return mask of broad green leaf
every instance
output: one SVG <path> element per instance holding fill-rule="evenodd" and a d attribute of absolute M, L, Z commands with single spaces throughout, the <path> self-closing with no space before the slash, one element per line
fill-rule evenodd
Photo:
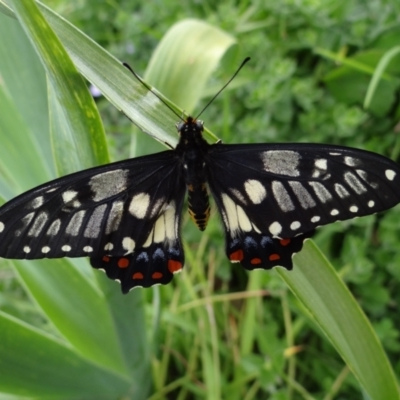
<path fill-rule="evenodd" d="M 108 400 L 122 395 L 129 388 L 129 381 L 126 376 L 114 372 L 106 368 L 94 364 L 80 355 L 70 346 L 0 311 L 0 330 L 1 334 L 0 347 L 0 369 L 1 373 L 0 386 L 0 392 L 26 396 L 36 396 L 40 398 L 63 399 L 101 399 Z"/>
<path fill-rule="evenodd" d="M 74 261 L 67 259 L 55 259 L 53 260 L 32 260 L 28 262 L 14 261 L 16 268 L 24 283 L 34 299 L 52 323 L 77 351 L 94 363 L 108 367 L 122 373 L 126 372 L 126 366 L 119 347 L 119 343 L 114 331 L 113 319 L 109 312 L 105 295 L 96 287 L 95 273 L 84 259 Z"/>
<path fill-rule="evenodd" d="M 393 400 L 400 399 L 400 395 L 394 374 L 380 343 L 367 318 L 347 288 L 339 278 L 333 268 L 317 248 L 311 241 L 307 241 L 302 251 L 294 257 L 295 267 L 291 272 L 280 268 L 276 269 L 278 273 L 286 282 L 297 297 L 309 312 L 311 317 L 333 344 L 370 398 L 374 400 L 389 399 Z"/>
<path fill-rule="evenodd" d="M 0 12 L 4 13 L 5 15 L 13 17 L 14 15 L 14 14 L 10 6 L 5 2 L 1 0 L 0 1 Z"/>
<path fill-rule="evenodd" d="M 131 382 L 129 391 L 137 400 L 146 398 L 149 385 L 149 373 L 148 344 L 146 338 L 143 316 L 141 292 L 137 291 L 126 297 L 121 297 L 119 285 L 103 277 L 96 279 L 97 274 L 88 267 L 86 260 L 43 260 L 30 263 L 16 262 L 16 267 L 25 285 L 48 318 L 81 357 L 85 357 L 88 364 L 87 368 L 105 368 L 106 373 L 140 378 L 140 384 Z M 42 127 L 47 124 L 45 131 L 47 135 L 39 140 L 49 144 L 48 123 L 41 117 L 32 134 L 29 128 L 18 131 L 18 136 L 10 135 L 15 126 L 6 126 L 3 131 L 13 141 L 18 138 L 23 143 L 30 133 L 37 141 L 37 132 L 41 132 Z M 37 183 L 26 171 L 33 171 L 34 166 L 40 166 L 44 158 L 33 145 L 27 146 L 25 177 L 30 182 L 30 187 Z M 69 117 L 69 113 L 59 113 L 60 109 L 67 107 L 64 102 L 59 103 L 52 88 L 50 104 L 53 118 Z M 37 103 L 46 95 L 45 79 L 38 80 Z M 30 69 L 26 69 L 26 65 L 35 65 L 36 57 L 31 49 L 29 59 L 24 60 L 24 68 L 19 71 L 26 71 L 28 82 Z M 10 177 L 17 182 L 19 177 L 15 176 L 13 168 L 19 162 L 18 158 L 9 158 Z M 70 162 L 74 169 L 80 169 L 82 160 L 75 160 L 57 156 L 63 162 Z M 83 128 L 80 133 L 87 134 L 90 146 L 96 138 L 91 129 L 86 132 Z M 123 392 L 117 384 L 109 389 L 115 398 Z M 24 347 L 24 343 L 19 343 L 19 349 L 28 357 L 32 356 L 30 348 Z M 15 390 L 23 385 L 24 376 L 21 374 L 13 380 L 18 381 L 15 385 Z M 49 180 L 39 168 L 38 179 L 42 181 Z M 21 35 L 21 31 L 18 26 L 13 33 L 21 40 L 25 35 Z M 0 15 L 0 19 L 5 19 L 7 23 L 17 25 L 16 21 Z M 70 136 L 71 149 L 78 143 Z M 14 84 L 13 95 L 18 94 L 19 86 Z M 96 287 L 97 281 L 105 291 L 106 295 Z M 26 118 L 24 107 L 19 118 Z M 64 90 L 61 76 L 61 87 L 55 90 Z M 11 52 L 10 48 L 6 45 L 5 52 Z M 47 40 L 39 35 L 35 39 Z M 85 383 L 89 387 L 97 382 Z M 80 118 L 86 118 L 85 113 L 81 113 Z M 61 65 L 52 65 L 57 70 Z M 38 395 L 33 389 L 32 396 Z M 64 389 L 60 386 L 60 396 Z M 46 108 L 42 113 L 48 115 Z M 86 375 L 90 378 L 91 370 Z M 51 363 L 47 369 L 52 370 Z M 21 178 L 24 174 L 21 167 Z M 44 383 L 39 381 L 38 386 Z"/>
<path fill-rule="evenodd" d="M 46 92 L 46 80 L 43 68 L 26 36 L 22 33 L 19 23 L 15 20 L 0 14 L 0 37 L 7 37 L 7 40 L 0 40 L 0 100 L 1 104 L 0 137 L 1 142 L 0 151 L 0 180 L 6 185 L 3 193 L 7 198 L 15 195 L 47 180 L 54 176 L 54 168 L 49 138 L 49 131 Z M 7 179 L 7 185 L 3 180 Z"/>

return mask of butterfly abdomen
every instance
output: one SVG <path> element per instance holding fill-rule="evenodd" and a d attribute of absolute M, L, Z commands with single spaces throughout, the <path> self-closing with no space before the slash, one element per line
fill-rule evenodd
<path fill-rule="evenodd" d="M 208 198 L 206 167 L 206 159 L 210 146 L 202 137 L 203 125 L 203 122 L 189 117 L 186 121 L 177 125 L 181 138 L 175 152 L 179 154 L 184 173 L 184 177 L 188 193 L 188 210 L 191 217 L 196 226 L 202 231 L 206 228 L 210 214 L 209 197 Z"/>
<path fill-rule="evenodd" d="M 202 231 L 206 228 L 210 214 L 210 210 L 208 194 L 207 185 L 204 183 L 195 185 L 192 184 L 188 185 L 188 210 L 191 217 L 196 226 Z"/>

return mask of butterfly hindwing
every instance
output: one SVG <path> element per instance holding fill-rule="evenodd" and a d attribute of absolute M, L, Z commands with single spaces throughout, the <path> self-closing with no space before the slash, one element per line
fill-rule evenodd
<path fill-rule="evenodd" d="M 105 269 L 107 273 L 122 281 L 125 289 L 137 285 L 146 286 L 172 279 L 168 276 L 183 266 L 183 252 L 179 236 L 179 227 L 182 205 L 185 193 L 185 186 L 181 176 L 181 169 L 173 151 L 166 152 L 115 163 L 83 171 L 55 180 L 23 194 L 12 200 L 0 209 L 0 257 L 25 259 L 90 256 L 95 267 Z M 143 279 L 132 280 L 136 271 L 142 273 Z M 169 274 L 159 275 L 167 269 Z"/>
<path fill-rule="evenodd" d="M 149 287 L 155 284 L 166 284 L 171 281 L 174 273 L 180 272 L 184 264 L 184 253 L 180 238 L 180 225 L 181 213 L 185 191 L 184 187 L 180 187 L 181 193 L 176 193 L 175 199 L 168 204 L 158 216 L 156 221 L 154 221 L 150 232 L 147 236 L 147 240 L 139 247 L 121 256 L 113 256 L 110 254 L 90 258 L 91 265 L 95 268 L 104 270 L 109 278 L 120 281 L 123 293 L 127 293 L 134 286 Z M 127 242 L 125 248 L 135 244 L 128 238 L 124 238 Z"/>
<path fill-rule="evenodd" d="M 312 236 L 314 232 L 308 232 L 292 238 L 282 239 L 272 238 L 271 236 L 262 234 L 255 231 L 243 232 L 237 235 L 226 229 L 226 253 L 229 260 L 234 263 L 239 261 L 243 267 L 248 270 L 260 269 L 270 269 L 276 266 L 282 266 L 289 270 L 293 268 L 292 259 L 293 254 L 297 253 L 302 249 L 304 240 Z"/>
<path fill-rule="evenodd" d="M 226 233 L 226 252 L 231 261 L 240 261 L 245 268 L 250 269 L 256 267 L 268 269 L 276 265 L 292 269 L 291 256 L 300 250 L 304 239 L 310 237 L 315 227 L 338 221 L 371 214 L 392 207 L 400 201 L 400 170 L 396 163 L 384 157 L 365 151 L 335 146 L 304 144 L 257 144 L 253 145 L 214 145 L 208 153 L 208 179 L 209 185 L 223 219 Z"/>

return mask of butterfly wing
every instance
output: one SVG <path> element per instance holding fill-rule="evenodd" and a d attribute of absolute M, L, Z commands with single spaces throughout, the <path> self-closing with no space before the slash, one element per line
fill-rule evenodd
<path fill-rule="evenodd" d="M 208 155 L 208 182 L 222 217 L 225 228 L 226 240 L 226 251 L 229 259 L 234 262 L 241 262 L 246 269 L 263 268 L 267 269 L 279 265 L 292 269 L 291 255 L 300 250 L 304 239 L 311 236 L 315 227 L 338 221 L 366 215 L 388 209 L 400 202 L 400 168 L 396 163 L 382 156 L 365 151 L 336 146 L 305 144 L 281 144 L 227 145 L 217 144 L 212 147 Z"/>
<path fill-rule="evenodd" d="M 108 276 L 120 281 L 124 292 L 135 286 L 150 286 L 156 283 L 168 283 L 172 278 L 173 273 L 181 269 L 185 260 L 179 234 L 181 212 L 185 191 L 180 165 L 173 151 L 167 151 L 158 154 L 132 159 L 86 170 L 57 179 L 29 191 L 10 201 L 0 208 L 0 256 L 5 258 L 28 259 L 89 256 L 95 268 L 104 269 Z"/>

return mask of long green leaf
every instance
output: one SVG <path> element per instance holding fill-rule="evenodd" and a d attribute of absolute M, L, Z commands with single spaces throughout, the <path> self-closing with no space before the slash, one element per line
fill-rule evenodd
<path fill-rule="evenodd" d="M 27 1 L 15 0 L 14 4 L 16 13 L 22 26 L 40 58 L 46 71 L 49 83 L 51 114 L 52 127 L 56 128 L 52 135 L 55 158 L 59 172 L 63 174 L 74 172 L 76 166 L 88 168 L 98 163 L 103 164 L 109 161 L 106 149 L 105 136 L 96 106 L 81 76 L 78 72 L 55 34 L 44 18 L 33 0 Z"/>
<path fill-rule="evenodd" d="M 339 278 L 331 265 L 311 241 L 306 241 L 304 250 L 295 256 L 295 266 L 292 272 L 278 268 L 277 271 L 301 302 L 308 310 L 316 323 L 330 340 L 372 400 L 390 399 L 400 399 L 400 395 L 394 374 L 378 339 L 365 315 L 347 288 Z"/>
<path fill-rule="evenodd" d="M 364 102 L 364 108 L 368 108 L 370 106 L 373 97 L 376 92 L 379 83 L 385 71 L 389 64 L 400 52 L 400 46 L 397 46 L 387 51 L 385 54 L 384 54 L 376 67 L 367 90 Z"/>
<path fill-rule="evenodd" d="M 127 389 L 129 385 L 127 378 L 95 365 L 75 352 L 73 348 L 58 340 L 4 313 L 0 311 L 0 330 L 1 334 L 0 347 L 0 392 L 31 397 L 33 393 L 40 398 L 63 399 L 100 399 L 109 400 L 122 395 Z"/>

